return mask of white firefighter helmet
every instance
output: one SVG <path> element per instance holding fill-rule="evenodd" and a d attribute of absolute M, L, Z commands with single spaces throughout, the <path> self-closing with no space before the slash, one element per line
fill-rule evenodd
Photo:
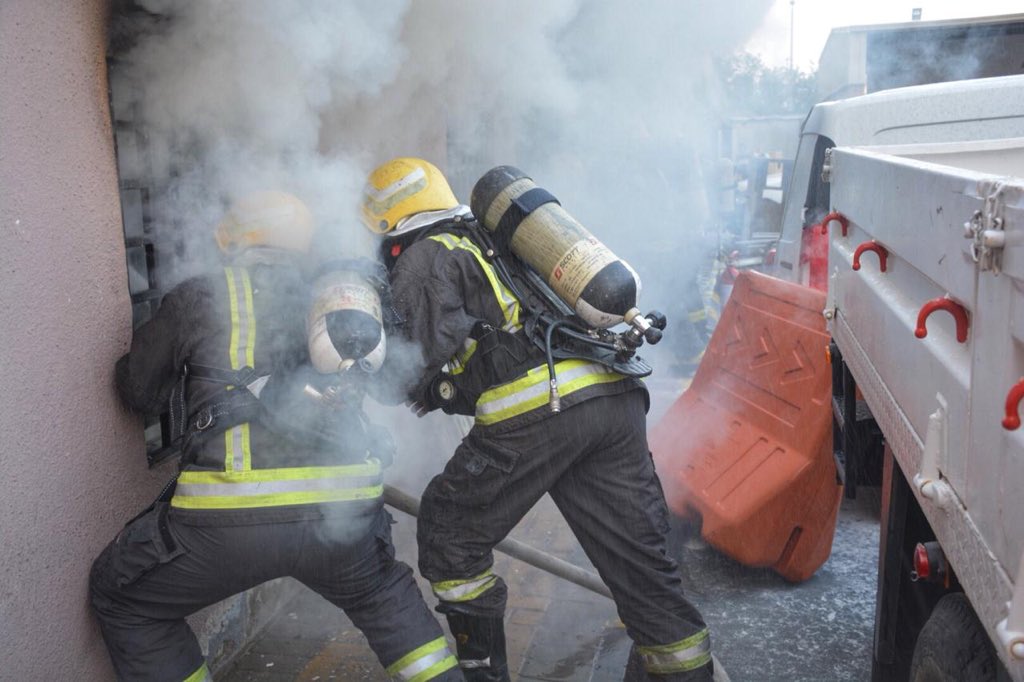
<path fill-rule="evenodd" d="M 283 249 L 305 253 L 309 251 L 314 231 L 312 214 L 303 202 L 293 195 L 277 191 L 261 191 L 246 196 L 234 202 L 215 230 L 215 238 L 220 249 L 226 253 L 234 253 L 250 247 L 261 246 Z"/>

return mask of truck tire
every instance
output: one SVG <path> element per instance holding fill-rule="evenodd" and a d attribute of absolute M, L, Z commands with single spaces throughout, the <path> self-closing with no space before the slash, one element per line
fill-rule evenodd
<path fill-rule="evenodd" d="M 941 598 L 918 636 L 910 669 L 910 682 L 957 682 L 968 680 L 975 682 L 996 682 L 999 663 L 995 650 L 976 614 L 963 593 L 952 593 Z"/>

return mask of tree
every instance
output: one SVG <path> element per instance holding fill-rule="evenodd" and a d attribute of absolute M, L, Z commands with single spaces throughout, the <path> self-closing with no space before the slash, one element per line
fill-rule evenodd
<path fill-rule="evenodd" d="M 816 92 L 816 73 L 783 67 L 768 68 L 757 55 L 744 52 L 715 60 L 715 69 L 722 89 L 725 109 L 730 116 L 757 116 L 806 113 L 817 101 Z"/>

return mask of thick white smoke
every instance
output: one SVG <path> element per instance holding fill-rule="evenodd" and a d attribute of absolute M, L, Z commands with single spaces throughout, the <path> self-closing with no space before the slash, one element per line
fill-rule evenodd
<path fill-rule="evenodd" d="M 132 47 L 115 55 L 111 73 L 116 100 L 130 103 L 138 129 L 144 132 L 153 213 L 158 231 L 182 236 L 186 248 L 168 284 L 217 261 L 211 233 L 229 201 L 254 190 L 278 189 L 295 193 L 309 204 L 322 230 L 321 254 L 371 255 L 376 244 L 357 219 L 360 191 L 367 171 L 395 155 L 424 156 L 446 171 L 458 196 L 467 204 L 472 183 L 493 165 L 517 164 L 561 199 L 564 206 L 639 271 L 644 280 L 643 307 L 666 307 L 689 282 L 686 274 L 707 256 L 695 239 L 709 219 L 702 167 L 714 165 L 716 94 L 710 59 L 742 46 L 770 6 L 770 0 L 587 2 L 580 0 L 526 0 L 518 2 L 466 2 L 462 0 L 309 0 L 303 3 L 257 0 L 179 3 L 172 0 L 136 0 L 146 13 L 132 12 L 115 17 L 115 33 L 133 34 Z"/>
<path fill-rule="evenodd" d="M 367 243 L 355 217 L 364 172 L 378 162 L 397 154 L 426 156 L 447 170 L 456 191 L 466 202 L 472 182 L 494 164 L 516 163 L 565 196 L 568 206 L 612 244 L 617 228 L 649 232 L 666 223 L 699 222 L 689 218 L 699 159 L 711 147 L 713 90 L 708 74 L 710 55 L 731 51 L 748 37 L 769 5 L 769 0 L 734 0 L 714 4 L 665 0 L 639 3 L 529 2 L 469 3 L 452 0 L 311 1 L 299 4 L 264 0 L 179 3 L 168 0 L 141 0 L 140 5 L 160 20 L 146 22 L 147 32 L 115 65 L 115 88 L 129 84 L 145 132 L 153 177 L 166 188 L 158 207 L 161 218 L 202 236 L 216 222 L 226 200 L 255 189 L 278 188 L 294 191 L 310 203 L 322 224 L 339 230 L 337 246 Z"/>
<path fill-rule="evenodd" d="M 254 190 L 279 189 L 295 193 L 310 205 L 321 227 L 344 224 L 349 247 L 366 253 L 368 241 L 357 227 L 355 206 L 365 173 L 358 146 L 332 154 L 321 149 L 323 118 L 330 110 L 351 107 L 358 99 L 378 96 L 382 85 L 395 79 L 405 57 L 402 49 L 395 44 L 407 6 L 405 1 L 279 3 L 272 0 L 184 3 L 167 0 L 143 0 L 138 4 L 157 17 L 121 17 L 122 31 L 140 31 L 130 52 L 117 56 L 112 73 L 113 88 L 123 88 L 121 99 L 134 106 L 134 123 L 145 133 L 149 180 L 157 190 L 152 197 L 159 230 L 183 230 L 188 251 L 180 277 L 208 262 L 212 244 L 209 238 L 227 203 Z"/>

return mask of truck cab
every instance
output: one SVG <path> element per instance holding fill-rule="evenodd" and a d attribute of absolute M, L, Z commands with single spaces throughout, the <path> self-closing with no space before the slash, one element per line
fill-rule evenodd
<path fill-rule="evenodd" d="M 787 281 L 808 284 L 810 280 L 810 262 L 806 257 L 801 264 L 801 246 L 805 242 L 804 231 L 819 223 L 830 210 L 830 188 L 821 178 L 826 151 L 834 147 L 925 144 L 1000 139 L 1024 135 L 1024 76 L 1003 77 L 933 84 L 883 91 L 850 99 L 819 104 L 811 110 L 801 129 L 800 140 L 783 206 L 782 221 L 774 263 L 764 268 L 768 274 Z"/>

